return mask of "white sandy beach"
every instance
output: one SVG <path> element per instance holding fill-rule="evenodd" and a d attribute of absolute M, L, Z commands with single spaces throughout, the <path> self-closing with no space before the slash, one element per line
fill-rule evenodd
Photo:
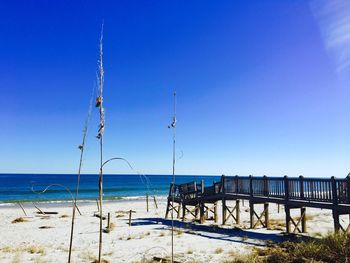
<path fill-rule="evenodd" d="M 0 206 L 0 262 L 67 262 L 72 208 L 68 205 L 60 206 L 50 205 L 42 203 L 37 206 L 44 211 L 57 211 L 58 215 L 42 216 L 38 215 L 32 204 L 24 204 L 27 215 L 26 217 L 19 206 Z M 111 213 L 111 219 L 114 229 L 109 233 L 103 233 L 103 258 L 111 262 L 139 262 L 143 259 L 151 259 L 155 256 L 165 257 L 170 255 L 171 247 L 171 220 L 164 220 L 166 204 L 166 198 L 158 198 L 158 209 L 151 203 L 147 214 L 145 200 L 136 200 L 105 202 L 104 207 L 104 214 Z M 192 222 L 190 216 L 183 224 L 180 220 L 176 220 L 175 245 L 176 259 L 182 262 L 221 262 L 238 253 L 247 253 L 255 246 L 262 246 L 269 240 L 279 241 L 283 239 L 283 226 L 285 217 L 283 206 L 277 213 L 277 205 L 270 203 L 270 216 L 271 228 L 276 230 L 257 229 L 253 230 L 249 229 L 249 211 L 247 200 L 241 210 L 241 230 L 236 228 L 231 219 L 226 226 L 221 227 L 221 206 L 219 206 L 219 228 L 214 226 L 214 221 L 207 221 L 203 226 Z M 72 262 L 92 262 L 98 256 L 98 241 L 99 219 L 93 215 L 97 210 L 96 203 L 92 203 L 78 205 L 83 215 L 77 214 L 73 247 Z M 331 211 L 307 208 L 308 219 L 307 223 L 308 235 L 323 235 L 333 230 L 333 221 Z M 132 226 L 128 226 L 128 215 L 121 211 L 129 211 L 131 209 L 137 211 L 132 217 Z M 21 217 L 25 218 L 26 222 L 10 223 L 15 219 Z M 296 209 L 291 214 L 297 216 L 300 211 Z M 349 217 L 343 217 L 344 224 L 348 222 Z M 107 219 L 103 223 L 107 225 Z"/>

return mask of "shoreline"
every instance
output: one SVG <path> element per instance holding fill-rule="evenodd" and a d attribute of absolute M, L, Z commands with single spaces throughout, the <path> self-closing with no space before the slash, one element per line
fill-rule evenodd
<path fill-rule="evenodd" d="M 60 199 L 56 200 L 32 200 L 12 201 L 0 202 L 0 209 L 5 208 L 18 207 L 19 205 L 18 204 L 26 205 L 39 204 L 55 207 L 55 206 L 59 207 L 62 206 L 72 205 L 73 200 L 69 199 L 59 200 Z M 139 201 L 146 200 L 146 196 L 125 196 L 127 197 L 105 198 L 103 200 L 104 203 L 114 202 L 118 202 Z M 96 199 L 77 199 L 77 204 L 82 205 L 87 205 L 96 204 Z M 153 196 L 155 197 L 157 201 L 160 200 L 167 199 L 167 195 L 149 195 L 150 199 L 149 198 L 149 202 L 153 202 Z"/>

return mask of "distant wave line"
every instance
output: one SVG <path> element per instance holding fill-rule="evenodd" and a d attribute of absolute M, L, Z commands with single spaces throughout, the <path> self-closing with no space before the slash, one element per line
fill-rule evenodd
<path fill-rule="evenodd" d="M 138 188 L 127 188 L 120 187 L 116 188 L 108 188 L 104 189 L 104 192 L 112 192 L 131 191 L 138 191 L 147 190 L 147 189 L 142 187 Z M 29 193 L 32 194 L 31 188 L 27 190 L 0 190 L 0 195 L 3 194 L 9 194 L 14 195 L 19 194 L 25 194 Z M 66 193 L 66 190 L 58 189 L 50 189 L 45 192 L 46 193 Z M 94 192 L 98 192 L 98 188 L 94 189 L 81 189 L 80 192 L 86 192 L 84 193 Z M 167 187 L 158 187 L 158 188 L 154 190 L 165 190 L 169 188 Z"/>

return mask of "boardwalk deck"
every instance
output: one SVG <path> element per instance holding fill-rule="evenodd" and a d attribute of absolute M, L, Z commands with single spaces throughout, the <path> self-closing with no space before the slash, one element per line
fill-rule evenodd
<path fill-rule="evenodd" d="M 177 213 L 177 217 L 180 218 L 181 208 L 183 213 L 182 218 L 184 220 L 187 212 L 191 214 L 196 218 L 199 210 L 199 219 L 202 224 L 210 212 L 214 213 L 213 217 L 217 222 L 217 203 L 222 201 L 222 209 L 223 225 L 230 216 L 238 223 L 240 219 L 240 200 L 248 200 L 250 207 L 250 221 L 251 228 L 255 228 L 259 223 L 264 227 L 268 227 L 269 223 L 269 203 L 281 204 L 285 206 L 286 220 L 286 232 L 306 232 L 306 220 L 305 207 L 309 207 L 325 209 L 331 209 L 333 213 L 335 231 L 350 231 L 350 226 L 346 227 L 342 226 L 339 221 L 339 216 L 343 214 L 350 214 L 350 177 L 342 179 L 330 178 L 304 178 L 303 176 L 290 178 L 286 176 L 282 177 L 255 177 L 225 176 L 223 175 L 220 181 L 214 183 L 210 186 L 204 187 L 204 180 L 200 183 L 192 182 L 181 184 L 170 185 L 166 215 L 167 218 L 172 209 Z M 290 209 L 300 209 L 300 220 L 294 220 L 290 215 Z M 257 214 L 254 209 L 255 204 L 264 204 L 264 209 L 262 214 Z M 235 207 L 228 207 L 226 203 L 230 200 L 236 200 Z M 193 211 L 187 207 L 194 207 Z M 291 228 L 292 224 L 294 227 L 293 231 Z"/>

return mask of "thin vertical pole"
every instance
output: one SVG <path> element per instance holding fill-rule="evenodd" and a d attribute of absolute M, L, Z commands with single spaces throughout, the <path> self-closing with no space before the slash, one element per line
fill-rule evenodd
<path fill-rule="evenodd" d="M 146 195 L 146 204 L 147 212 L 149 212 L 149 197 L 147 193 Z"/>
<path fill-rule="evenodd" d="M 130 210 L 129 213 L 129 226 L 131 226 L 131 220 L 132 214 L 132 210 Z"/>
<path fill-rule="evenodd" d="M 175 176 L 176 154 L 176 107 L 176 90 L 173 95 L 174 97 L 174 101 L 173 108 L 174 112 L 172 124 L 168 127 L 170 128 L 171 126 L 173 129 L 173 153 L 172 172 L 172 182 L 173 186 L 175 186 Z M 174 262 L 174 209 L 172 209 L 171 214 L 172 221 L 171 240 L 171 262 Z M 172 205 L 174 205 L 174 187 L 172 189 Z M 183 218 L 185 215 L 185 210 L 183 213 Z M 183 205 L 183 208 L 185 208 L 185 205 Z"/>
<path fill-rule="evenodd" d="M 99 241 L 99 251 L 98 262 L 100 263 L 101 262 L 102 250 L 102 233 L 103 224 L 102 220 L 103 214 L 103 209 L 102 205 L 103 201 L 103 138 L 105 122 L 104 118 L 103 99 L 103 74 L 104 76 L 103 67 L 103 31 L 103 24 L 102 27 L 100 40 L 100 44 L 99 65 L 99 95 L 98 100 L 99 104 L 100 121 L 99 130 L 97 138 L 99 139 L 100 143 L 100 162 L 99 185 L 99 198 L 100 214 L 100 218 Z"/>

